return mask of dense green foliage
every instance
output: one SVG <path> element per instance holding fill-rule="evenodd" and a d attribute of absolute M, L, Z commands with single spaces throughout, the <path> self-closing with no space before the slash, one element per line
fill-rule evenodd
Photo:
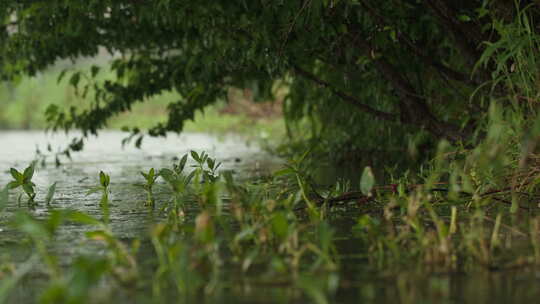
<path fill-rule="evenodd" d="M 540 135 L 540 119 L 537 115 L 540 30 L 534 22 L 540 15 L 538 1 L 359 0 L 249 1 L 110 0 L 95 1 L 3 1 L 0 7 L 0 73 L 6 80 L 38 73 L 60 60 L 98 55 L 103 49 L 111 53 L 113 77 L 102 78 L 105 69 L 95 65 L 84 71 L 60 73 L 89 104 L 47 108 L 46 118 L 53 129 L 81 129 L 85 135 L 97 133 L 111 118 L 161 94 L 170 94 L 177 99 L 168 105 L 168 120 L 149 128 L 149 135 L 165 135 L 167 131 L 182 131 L 185 120 L 193 119 L 196 112 L 214 103 L 226 100 L 231 88 L 249 88 L 261 102 L 271 100 L 277 92 L 287 92 L 283 109 L 292 135 L 295 121 L 310 122 L 312 148 L 316 143 L 333 153 L 394 147 L 402 155 L 406 144 L 412 156 L 421 152 L 415 144 L 434 144 L 433 155 L 413 172 L 396 175 L 389 169 L 387 183 L 381 185 L 381 167 L 365 168 L 359 183 L 335 181 L 328 187 L 316 181 L 313 173 L 320 164 L 309 158 L 314 149 L 291 159 L 286 167 L 267 179 L 245 184 L 233 180 L 231 173 L 218 170 L 219 163 L 205 153 L 186 155 L 170 167 L 142 172 L 140 206 L 161 215 L 147 236 L 134 240 L 131 249 L 111 231 L 111 213 L 118 210 L 110 196 L 111 177 L 101 171 L 98 185 L 88 192 L 100 192 L 99 205 L 102 219 L 72 211 L 52 210 L 44 220 L 25 213 L 15 214 L 12 226 L 30 240 L 31 259 L 15 267 L 0 271 L 0 302 L 38 259 L 43 262 L 49 284 L 40 290 L 42 303 L 71 303 L 85 299 L 100 282 L 122 286 L 124 290 L 142 289 L 160 302 L 169 294 L 190 303 L 200 292 L 207 296 L 220 289 L 224 280 L 235 283 L 228 269 L 255 280 L 267 275 L 273 282 L 282 278 L 319 304 L 351 284 L 345 280 L 356 266 L 369 263 L 371 277 L 373 270 L 406 268 L 415 265 L 442 272 L 459 272 L 474 269 L 540 268 L 540 222 L 539 209 L 540 161 L 537 146 Z M 48 250 L 61 223 L 70 221 L 91 226 L 86 238 L 100 243 L 105 255 L 81 255 L 68 266 L 60 268 L 57 257 Z M 9 205 L 10 193 L 26 194 L 31 209 L 43 202 L 52 205 L 56 184 L 52 184 L 44 201 L 35 192 L 40 187 L 32 182 L 34 166 L 23 171 L 11 170 L 13 179 L 0 193 L 0 210 Z M 151 279 L 144 279 L 139 248 L 150 248 L 147 261 Z M 320 276 L 323 288 L 303 278 Z M 82 149 L 82 141 L 73 140 L 71 150 Z M 363 172 L 356 162 L 348 167 Z M 139 137 L 139 128 L 130 129 Z"/>
<path fill-rule="evenodd" d="M 104 127 L 109 118 L 132 108 L 134 104 L 166 91 L 177 91 L 181 97 L 168 105 L 169 119 L 148 130 L 151 135 L 163 135 L 167 131 L 181 131 L 185 120 L 193 118 L 197 110 L 226 97 L 229 87 L 251 88 L 259 100 L 269 100 L 278 85 L 286 86 L 289 91 L 285 105 L 289 123 L 306 116 L 312 120 L 314 136 L 322 135 L 330 144 L 379 146 L 383 143 L 400 146 L 423 130 L 432 135 L 454 141 L 471 138 L 485 115 L 492 97 L 516 97 L 521 100 L 534 100 L 536 90 L 510 87 L 500 77 L 537 79 L 529 55 L 537 49 L 537 39 L 529 39 L 537 30 L 531 22 L 538 13 L 538 7 L 530 1 L 403 1 L 317 0 L 295 1 L 105 1 L 3 1 L 0 7 L 1 71 L 4 78 L 24 73 L 32 75 L 61 59 L 96 56 L 102 47 L 116 56 L 112 66 L 118 79 L 99 82 L 93 79 L 101 70 L 97 66 L 84 73 L 72 73 L 70 81 L 83 95 L 91 89 L 95 94 L 91 107 L 49 108 L 46 117 L 54 128 L 78 128 L 93 134 Z"/>

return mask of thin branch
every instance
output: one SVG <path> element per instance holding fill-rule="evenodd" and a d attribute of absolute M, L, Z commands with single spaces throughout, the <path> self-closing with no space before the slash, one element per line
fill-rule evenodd
<path fill-rule="evenodd" d="M 456 24 L 452 16 L 448 16 L 447 11 L 448 13 L 449 8 L 442 1 L 436 0 L 428 0 L 425 2 L 429 5 L 436 16 L 441 22 L 443 26 L 445 26 L 449 32 L 453 34 L 457 45 L 462 49 L 463 53 L 467 59 L 470 66 L 473 66 L 480 57 L 475 45 L 470 45 L 471 39 L 467 33 L 471 34 L 469 29 L 466 34 L 463 28 Z"/>
<path fill-rule="evenodd" d="M 330 205 L 341 202 L 356 201 L 359 203 L 365 203 L 373 201 L 375 197 L 385 191 L 388 191 L 392 193 L 397 193 L 398 184 L 391 184 L 389 185 L 375 187 L 372 191 L 372 195 L 368 196 L 359 191 L 350 191 L 334 197 L 329 197 L 325 198 L 315 192 L 313 200 L 319 206 L 325 203 Z M 479 195 L 481 197 L 485 197 L 490 195 L 497 194 L 511 190 L 511 187 L 507 188 L 492 190 Z M 420 184 L 412 184 L 406 186 L 406 193 L 424 185 Z M 432 188 L 427 190 L 429 192 L 442 192 L 446 193 L 451 191 L 445 188 Z M 513 204 L 510 201 L 496 197 L 490 197 L 494 200 L 509 205 Z M 473 194 L 464 191 L 460 191 L 459 194 L 472 197 Z M 525 210 L 530 210 L 526 207 L 519 205 L 518 208 Z M 436 183 L 439 185 L 448 184 L 446 183 Z"/>
<path fill-rule="evenodd" d="M 396 38 L 401 42 L 409 47 L 413 54 L 419 58 L 427 65 L 431 66 L 440 72 L 447 77 L 473 86 L 478 86 L 479 84 L 472 80 L 470 76 L 455 70 L 435 60 L 434 57 L 427 55 L 424 50 L 423 50 L 414 43 L 410 37 L 403 33 L 399 32 Z M 375 10 L 372 6 L 368 5 L 365 1 L 362 1 L 361 4 L 369 13 L 381 26 L 388 25 L 395 25 L 391 22 L 389 22 Z"/>
<path fill-rule="evenodd" d="M 312 81 L 316 83 L 322 87 L 329 89 L 333 94 L 339 97 L 351 105 L 354 106 L 362 111 L 372 115 L 378 118 L 389 121 L 398 121 L 398 115 L 391 113 L 384 112 L 376 109 L 363 103 L 355 97 L 343 92 L 336 89 L 329 83 L 321 79 L 315 75 L 303 69 L 296 64 L 292 63 L 292 67 L 297 74 Z"/>

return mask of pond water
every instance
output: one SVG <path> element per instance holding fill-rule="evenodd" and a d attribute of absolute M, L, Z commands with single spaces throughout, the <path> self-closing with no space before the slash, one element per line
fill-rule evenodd
<path fill-rule="evenodd" d="M 281 165 L 282 161 L 272 156 L 256 145 L 246 144 L 240 137 L 232 136 L 218 137 L 206 134 L 186 134 L 164 138 L 147 138 L 140 150 L 130 146 L 122 148 L 121 141 L 126 134 L 118 132 L 104 132 L 97 138 L 90 138 L 82 152 L 74 154 L 72 161 L 64 160 L 61 166 L 55 167 L 53 156 L 46 159 L 47 166 L 37 169 L 34 180 L 38 189 L 37 202 L 42 201 L 48 186 L 56 181 L 57 189 L 52 209 L 73 209 L 97 216 L 101 213 L 98 206 L 99 194 L 86 196 L 87 189 L 97 184 L 98 173 L 102 170 L 111 175 L 112 188 L 111 225 L 113 231 L 120 239 L 129 240 L 144 236 L 149 225 L 156 220 L 148 215 L 148 209 L 142 206 L 146 195 L 132 185 L 142 181 L 138 172 L 154 168 L 170 167 L 173 160 L 192 150 L 205 151 L 222 163 L 222 168 L 234 171 L 238 179 L 250 179 L 264 176 Z M 425 273 L 411 269 L 398 273 L 377 271 L 363 259 L 343 258 L 341 273 L 331 280 L 325 275 L 307 278 L 312 281 L 320 280 L 322 285 L 333 281 L 338 287 L 328 300 L 333 303 L 533 303 L 540 299 L 540 273 L 533 271 L 498 272 L 480 271 L 469 273 Z M 316 297 L 307 297 L 291 284 L 276 282 L 261 283 L 242 278 L 242 274 L 228 273 L 231 284 L 215 296 L 205 298 L 203 303 L 312 303 Z M 43 152 L 48 142 L 54 147 L 65 145 L 71 137 L 62 135 L 46 136 L 42 132 L 6 131 L 0 133 L 0 186 L 10 181 L 9 167 L 24 169 L 35 157 L 36 144 Z M 80 250 L 92 250 L 83 244 L 85 228 L 81 225 L 65 224 L 59 231 L 53 250 L 66 265 Z M 22 262 L 27 255 L 18 253 L 22 250 L 18 243 L 20 236 L 0 221 L 0 258 L 4 255 L 17 262 Z M 32 303 L 35 280 L 27 280 L 20 283 L 10 300 L 14 303 Z M 337 247 L 345 252 L 359 250 L 354 239 L 344 238 L 337 242 Z M 6 214 L 2 215 L 4 220 L 20 208 L 12 195 Z M 51 209 L 41 204 L 32 212 L 38 217 L 45 217 Z M 139 295 L 124 303 L 144 303 L 149 300 Z M 347 235 L 348 227 L 345 222 L 342 234 Z"/>

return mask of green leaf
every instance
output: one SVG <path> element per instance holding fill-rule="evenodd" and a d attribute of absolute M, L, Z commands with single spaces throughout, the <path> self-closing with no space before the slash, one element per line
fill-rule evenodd
<path fill-rule="evenodd" d="M 30 195 L 35 194 L 34 189 L 34 187 L 32 185 L 28 184 L 23 184 L 22 186 L 24 190 L 27 194 L 27 195 L 32 196 Z"/>
<path fill-rule="evenodd" d="M 198 153 L 192 150 L 191 152 L 190 150 L 190 153 L 193 159 L 199 163 L 201 162 L 201 159 L 200 156 L 197 154 Z"/>
<path fill-rule="evenodd" d="M 23 180 L 23 174 L 22 174 L 17 170 L 14 168 L 10 168 L 10 172 L 13 178 L 17 181 L 22 182 Z"/>
<path fill-rule="evenodd" d="M 100 182 L 101 186 L 106 187 L 108 187 L 110 183 L 110 177 L 102 171 L 101 170 L 99 175 L 100 179 Z"/>
<path fill-rule="evenodd" d="M 45 202 L 48 206 L 51 203 L 56 190 L 56 186 L 57 184 L 55 181 L 49 188 L 47 194 L 45 198 Z"/>
<path fill-rule="evenodd" d="M 70 214 L 68 218 L 72 221 L 77 223 L 89 225 L 101 225 L 102 223 L 98 220 L 91 216 L 81 212 L 80 212 L 75 211 Z"/>
<path fill-rule="evenodd" d="M 63 69 L 57 78 L 57 84 L 59 84 L 62 80 L 66 74 L 68 70 L 69 69 Z"/>
<path fill-rule="evenodd" d="M 273 176 L 276 177 L 282 176 L 285 175 L 294 174 L 294 170 L 290 168 L 286 168 L 279 170 L 273 173 Z"/>
<path fill-rule="evenodd" d="M 275 215 L 272 219 L 271 224 L 272 222 L 272 229 L 275 234 L 280 238 L 282 238 L 282 239 L 286 237 L 288 233 L 289 225 L 285 214 L 281 212 Z"/>
<path fill-rule="evenodd" d="M 212 171 L 214 168 L 215 162 L 216 161 L 210 158 L 208 158 L 207 161 L 208 166 Z"/>
<path fill-rule="evenodd" d="M 197 172 L 197 170 L 193 170 L 193 171 L 186 177 L 185 182 L 186 187 L 191 181 Z"/>
<path fill-rule="evenodd" d="M 204 152 L 201 152 L 200 157 L 200 163 L 203 164 L 205 163 L 208 157 L 209 156 L 205 153 L 207 152 L 202 151 Z"/>
<path fill-rule="evenodd" d="M 472 20 L 469 16 L 465 15 L 459 15 L 458 18 L 460 21 L 465 22 L 470 22 Z"/>
<path fill-rule="evenodd" d="M 31 165 L 25 169 L 23 175 L 24 179 L 28 181 L 31 180 L 34 174 L 34 165 Z"/>
<path fill-rule="evenodd" d="M 7 188 L 12 189 L 14 189 L 22 185 L 21 184 L 21 183 L 17 181 L 12 181 L 7 184 Z"/>
<path fill-rule="evenodd" d="M 361 192 L 365 195 L 370 195 L 375 183 L 375 180 L 371 167 L 367 166 L 364 170 L 361 178 L 360 187 Z"/>
<path fill-rule="evenodd" d="M 172 170 L 164 168 L 160 170 L 159 174 L 166 182 L 171 183 L 173 182 L 174 178 L 174 173 Z"/>
<path fill-rule="evenodd" d="M 180 161 L 179 165 L 179 169 L 181 173 L 185 167 L 187 160 L 188 156 L 189 155 L 185 154 Z"/>
<path fill-rule="evenodd" d="M 107 207 L 109 203 L 108 195 L 106 194 L 107 193 L 103 194 L 100 200 L 99 206 L 103 207 Z"/>
<path fill-rule="evenodd" d="M 135 143 L 135 147 L 139 149 L 141 148 L 139 147 L 141 147 L 144 136 L 142 135 L 138 137 Z"/>

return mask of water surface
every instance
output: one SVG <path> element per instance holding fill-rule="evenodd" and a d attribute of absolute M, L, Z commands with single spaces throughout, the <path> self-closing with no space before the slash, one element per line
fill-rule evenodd
<path fill-rule="evenodd" d="M 46 157 L 46 167 L 38 167 L 34 179 L 38 189 L 37 202 L 42 201 L 48 186 L 56 181 L 58 187 L 52 208 L 41 204 L 32 212 L 39 217 L 45 217 L 51 209 L 74 209 L 99 217 L 100 211 L 98 206 L 99 194 L 86 196 L 87 189 L 97 184 L 98 173 L 102 170 L 110 174 L 112 185 L 111 227 L 116 236 L 127 241 L 145 236 L 149 225 L 156 221 L 142 204 L 146 198 L 145 194 L 132 184 L 143 182 L 138 172 L 154 168 L 170 167 L 175 160 L 191 150 L 205 151 L 222 163 L 225 170 L 233 170 L 238 179 L 252 179 L 265 175 L 281 165 L 282 161 L 270 155 L 256 145 L 246 143 L 238 136 L 218 137 L 206 134 L 184 134 L 180 136 L 173 135 L 166 138 L 146 138 L 140 151 L 132 146 L 122 147 L 121 141 L 126 135 L 119 132 L 104 132 L 98 137 L 87 140 L 83 152 L 73 154 L 72 161 L 63 159 L 61 166 L 55 167 L 53 156 Z M 398 273 L 377 270 L 366 261 L 344 258 L 341 273 L 332 279 L 320 274 L 309 278 L 325 290 L 330 281 L 339 287 L 327 297 L 331 303 L 536 303 L 540 298 L 540 273 L 533 271 L 493 272 L 480 270 L 469 273 L 427 273 L 413 269 L 406 269 Z M 287 282 L 262 282 L 243 277 L 239 274 L 225 270 L 224 279 L 230 282 L 226 289 L 204 299 L 204 303 L 310 303 L 314 300 Z M 0 186 L 10 181 L 9 167 L 15 167 L 22 171 L 35 157 L 36 146 L 45 151 L 49 142 L 53 148 L 65 146 L 72 137 L 63 135 L 45 135 L 41 132 L 12 131 L 0 133 Z M 67 223 L 59 231 L 53 252 L 61 257 L 64 264 L 69 263 L 70 258 L 86 250 L 92 250 L 84 241 L 85 226 Z M 5 225 L 0 227 L 0 257 L 8 255 L 11 260 L 23 261 L 27 256 L 18 244 L 20 236 Z M 11 300 L 18 303 L 32 302 L 34 281 L 28 280 L 20 283 Z M 336 242 L 342 252 L 361 252 L 354 239 L 345 237 Z M 11 201 L 4 219 L 20 208 L 12 194 Z M 345 220 L 337 224 L 341 235 L 346 236 L 351 225 Z M 125 303 L 143 303 L 148 300 L 140 297 L 126 299 Z"/>

